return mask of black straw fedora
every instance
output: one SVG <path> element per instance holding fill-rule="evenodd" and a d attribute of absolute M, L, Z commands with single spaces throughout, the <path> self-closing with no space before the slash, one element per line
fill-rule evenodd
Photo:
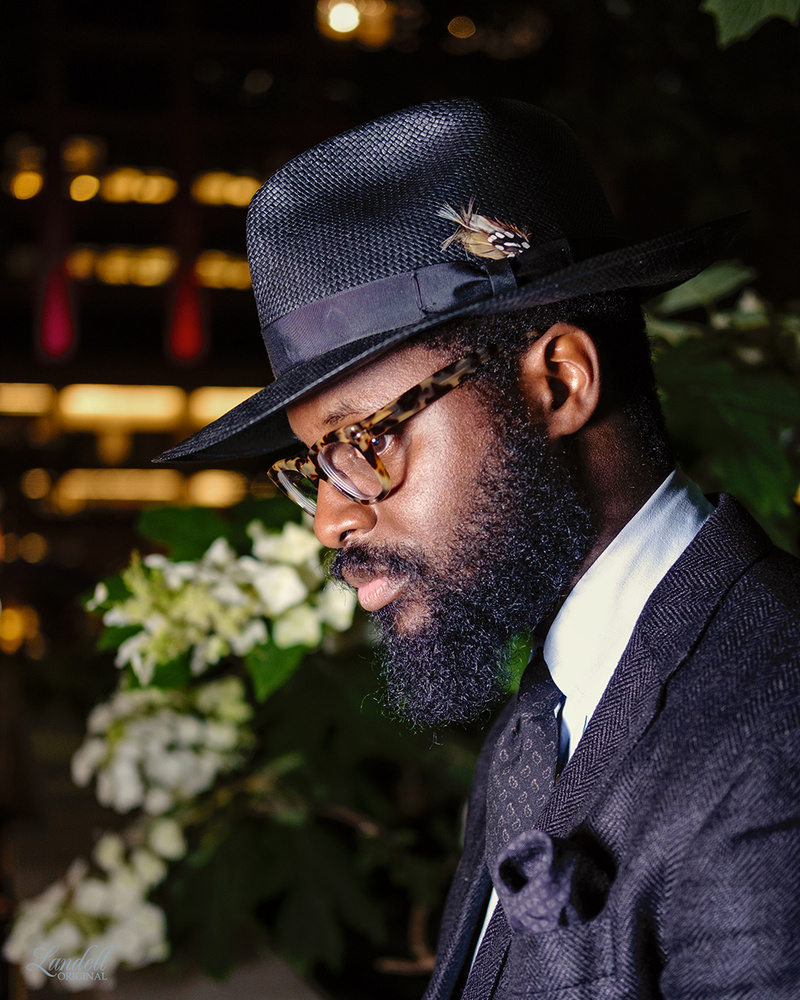
<path fill-rule="evenodd" d="M 452 319 L 501 312 L 614 289 L 639 290 L 645 298 L 688 280 L 715 260 L 744 220 L 739 214 L 631 246 L 623 246 L 603 192 L 573 133 L 562 121 L 536 107 L 516 101 L 457 99 L 424 104 L 371 122 L 320 144 L 290 161 L 265 182 L 251 203 L 247 223 L 248 257 L 262 331 L 275 381 L 155 461 L 211 461 L 272 453 L 298 446 L 285 415 L 285 407 L 412 335 Z M 489 239 L 509 239 L 512 255 L 493 259 L 471 253 L 454 234 L 456 216 L 492 223 L 499 230 Z"/>

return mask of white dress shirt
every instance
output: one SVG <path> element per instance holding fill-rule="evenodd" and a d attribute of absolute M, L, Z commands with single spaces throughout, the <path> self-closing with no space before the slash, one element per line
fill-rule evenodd
<path fill-rule="evenodd" d="M 565 697 L 561 717 L 561 746 L 566 748 L 567 760 L 572 755 L 614 672 L 647 600 L 670 568 L 693 539 L 714 508 L 679 468 L 667 478 L 599 556 L 570 592 L 548 631 L 543 648 L 543 655 L 555 683 Z M 493 889 L 478 944 L 478 948 L 497 902 L 497 893 Z"/>

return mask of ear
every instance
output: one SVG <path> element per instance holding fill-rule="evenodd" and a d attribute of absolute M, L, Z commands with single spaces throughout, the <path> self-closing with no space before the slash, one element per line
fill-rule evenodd
<path fill-rule="evenodd" d="M 560 322 L 555 324 L 538 338 L 523 355 L 520 362 L 520 385 L 534 417 L 546 426 L 548 437 L 552 440 L 576 433 L 587 424 L 597 408 L 600 396 L 600 367 L 597 349 L 591 337 L 582 329 L 567 323 Z"/>

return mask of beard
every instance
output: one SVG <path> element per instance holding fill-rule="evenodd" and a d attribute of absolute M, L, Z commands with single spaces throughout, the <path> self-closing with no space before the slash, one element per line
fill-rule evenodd
<path fill-rule="evenodd" d="M 385 702 L 390 712 L 407 720 L 415 728 L 436 728 L 453 723 L 465 724 L 487 713 L 494 703 L 508 694 L 510 645 L 515 636 L 545 620 L 560 603 L 596 537 L 590 507 L 566 450 L 553 447 L 534 425 L 521 399 L 506 400 L 502 427 L 496 427 L 494 446 L 481 463 L 471 494 L 472 502 L 442 555 L 422 552 L 412 546 L 354 543 L 338 551 L 328 568 L 331 576 L 342 581 L 343 570 L 359 570 L 405 580 L 400 596 L 371 615 L 378 631 Z M 403 628 L 403 617 L 410 604 L 424 611 L 413 628 Z"/>

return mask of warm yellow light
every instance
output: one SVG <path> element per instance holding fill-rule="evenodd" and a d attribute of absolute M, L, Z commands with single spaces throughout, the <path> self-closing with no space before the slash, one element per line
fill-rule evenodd
<path fill-rule="evenodd" d="M 27 416 L 41 415 L 47 413 L 54 404 L 56 397 L 56 391 L 52 385 L 41 383 L 0 383 L 0 413 Z"/>
<path fill-rule="evenodd" d="M 20 554 L 23 560 L 29 563 L 34 564 L 43 560 L 47 554 L 48 546 L 46 539 L 41 535 L 32 531 L 21 538 L 20 543 Z"/>
<path fill-rule="evenodd" d="M 247 289 L 251 285 L 249 268 L 246 258 L 228 254 L 214 249 L 201 254 L 195 263 L 195 275 L 199 283 L 205 287 Z"/>
<path fill-rule="evenodd" d="M 13 654 L 19 649 L 23 642 L 36 639 L 39 635 L 39 617 L 32 607 L 24 605 L 4 607 L 0 612 L 0 650 L 7 654 Z"/>
<path fill-rule="evenodd" d="M 341 2 L 335 3 L 328 11 L 328 22 L 332 30 L 338 33 L 348 33 L 354 31 L 359 25 L 361 18 L 360 12 L 354 3 L 341 0 Z"/>
<path fill-rule="evenodd" d="M 189 418 L 195 426 L 205 426 L 260 390 L 254 387 L 210 387 L 197 388 L 189 395 L 188 406 L 188 412 Z"/>
<path fill-rule="evenodd" d="M 195 264 L 195 275 L 199 283 L 207 287 L 214 287 L 219 288 L 224 287 L 223 275 L 227 261 L 227 255 L 221 251 L 210 250 L 203 253 L 199 256 Z"/>
<path fill-rule="evenodd" d="M 163 284 L 173 276 L 178 267 L 178 254 L 174 249 L 163 247 L 155 247 L 131 253 L 130 261 L 130 279 L 132 283 L 142 286 L 155 286 Z"/>
<path fill-rule="evenodd" d="M 227 507 L 239 502 L 247 492 L 247 479 L 237 472 L 210 469 L 195 474 L 190 477 L 187 484 L 187 499 L 189 503 L 207 507 Z"/>
<path fill-rule="evenodd" d="M 96 437 L 96 448 L 99 460 L 106 466 L 118 466 L 123 464 L 129 456 L 132 449 L 132 439 L 131 434 L 123 430 L 114 430 L 98 433 Z"/>
<path fill-rule="evenodd" d="M 260 186 L 259 180 L 252 177 L 246 176 L 233 176 L 228 179 L 225 188 L 225 199 L 227 204 L 238 207 L 247 207 Z"/>
<path fill-rule="evenodd" d="M 138 187 L 134 193 L 134 200 L 139 203 L 152 204 L 161 204 L 171 200 L 176 195 L 178 188 L 177 182 L 172 178 L 166 175 L 154 173 L 144 175 Z"/>
<path fill-rule="evenodd" d="M 151 431 L 173 429 L 182 417 L 186 401 L 186 394 L 181 388 L 174 386 L 83 384 L 73 384 L 61 390 L 58 400 L 58 411 L 63 426 L 69 430 L 93 431 L 101 433 L 111 429 L 144 430 Z"/>
<path fill-rule="evenodd" d="M 25 619 L 19 607 L 4 607 L 0 613 L 0 649 L 7 654 L 15 653 L 25 639 Z"/>
<path fill-rule="evenodd" d="M 68 253 L 65 258 L 65 265 L 68 275 L 74 280 L 88 280 L 93 276 L 97 255 L 95 251 L 87 247 L 82 247 L 74 250 Z"/>
<path fill-rule="evenodd" d="M 239 207 L 246 207 L 260 186 L 261 182 L 258 178 L 248 175 L 236 175 L 220 171 L 213 171 L 198 176 L 192 184 L 191 191 L 194 200 L 203 204 L 214 205 L 229 205 Z"/>
<path fill-rule="evenodd" d="M 183 500 L 185 481 L 183 475 L 175 470 L 163 469 L 72 469 L 61 476 L 50 495 L 50 499 L 55 509 L 63 514 L 72 514 L 88 506 L 137 506 L 143 503 L 179 503 Z"/>
<path fill-rule="evenodd" d="M 66 258 L 66 265 L 69 275 L 76 280 L 88 280 L 94 276 L 103 283 L 115 285 L 132 284 L 143 286 L 157 286 L 165 283 L 173 277 L 178 267 L 178 254 L 173 248 L 165 247 L 134 248 L 130 247 L 114 247 L 104 250 L 97 250 L 86 247 L 71 251 Z"/>
<path fill-rule="evenodd" d="M 448 32 L 456 38 L 465 39 L 474 35 L 476 31 L 476 25 L 469 17 L 463 16 L 457 16 L 450 21 L 447 27 Z"/>
<path fill-rule="evenodd" d="M 98 254 L 95 260 L 95 273 L 98 279 L 106 284 L 121 285 L 130 283 L 130 273 L 131 255 L 127 248 L 121 247 L 108 250 L 102 254 Z"/>
<path fill-rule="evenodd" d="M 130 167 L 123 167 L 110 172 L 102 178 L 100 186 L 101 197 L 106 201 L 124 203 L 132 200 L 134 191 L 141 182 L 143 175 L 141 171 Z"/>
<path fill-rule="evenodd" d="M 208 172 L 196 178 L 192 184 L 191 191 L 193 199 L 203 204 L 216 205 L 221 205 L 225 203 L 225 188 L 228 182 L 229 176 L 226 172 Z"/>
<path fill-rule="evenodd" d="M 95 176 L 87 174 L 80 174 L 72 179 L 69 189 L 70 199 L 80 202 L 84 202 L 90 200 L 96 196 L 100 189 L 100 180 Z"/>
<path fill-rule="evenodd" d="M 23 494 L 30 499 L 40 499 L 47 495 L 51 487 L 52 483 L 51 478 L 47 471 L 41 468 L 35 468 L 29 470 L 22 475 L 20 482 L 20 487 Z"/>
<path fill-rule="evenodd" d="M 42 189 L 44 182 L 43 176 L 40 172 L 31 170 L 21 170 L 14 174 L 10 181 L 10 192 L 15 199 L 22 200 L 27 200 L 32 198 L 39 194 Z"/>

